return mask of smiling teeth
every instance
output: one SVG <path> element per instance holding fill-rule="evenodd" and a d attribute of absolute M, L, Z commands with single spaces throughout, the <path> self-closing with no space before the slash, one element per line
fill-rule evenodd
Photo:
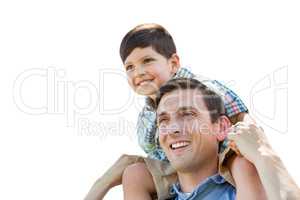
<path fill-rule="evenodd" d="M 143 81 L 138 85 L 142 86 L 142 85 L 152 82 L 149 80 L 145 80 L 147 81 Z"/>
<path fill-rule="evenodd" d="M 180 142 L 172 144 L 171 143 L 171 148 L 174 149 L 184 147 L 189 145 L 189 143 L 187 142 Z"/>

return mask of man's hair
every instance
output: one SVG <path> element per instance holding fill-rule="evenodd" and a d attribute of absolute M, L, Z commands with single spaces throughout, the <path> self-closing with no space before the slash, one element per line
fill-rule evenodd
<path fill-rule="evenodd" d="M 181 78 L 175 78 L 177 79 L 172 79 L 163 85 L 158 92 L 155 102 L 156 108 L 157 108 L 160 102 L 160 101 L 165 94 L 178 90 L 185 90 L 189 89 L 198 90 L 201 92 L 203 100 L 208 111 L 209 111 L 212 124 L 213 123 L 215 123 L 221 115 L 225 115 L 225 110 L 223 101 L 221 97 L 215 92 L 199 81 L 195 79 Z"/>
<path fill-rule="evenodd" d="M 131 30 L 126 34 L 122 40 L 120 47 L 120 55 L 123 63 L 131 52 L 137 47 L 142 48 L 151 47 L 157 52 L 163 56 L 168 59 L 175 53 L 176 53 L 176 47 L 172 37 L 166 29 L 160 25 L 156 24 L 142 24 L 137 26 Z"/>

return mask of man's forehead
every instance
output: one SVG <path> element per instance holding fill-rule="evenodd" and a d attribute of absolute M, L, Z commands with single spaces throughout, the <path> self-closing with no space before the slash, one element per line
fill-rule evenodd
<path fill-rule="evenodd" d="M 159 114 L 163 112 L 175 112 L 179 109 L 184 108 L 191 108 L 200 109 L 202 110 L 204 105 L 203 101 L 203 97 L 200 91 L 195 89 L 187 89 L 183 90 L 176 90 L 166 94 L 162 97 L 160 102 L 158 106 L 157 113 Z"/>

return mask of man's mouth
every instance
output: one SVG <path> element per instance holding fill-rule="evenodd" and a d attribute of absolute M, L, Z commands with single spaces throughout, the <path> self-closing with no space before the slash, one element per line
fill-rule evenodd
<path fill-rule="evenodd" d="M 190 142 L 188 141 L 177 141 L 179 142 L 175 142 L 171 144 L 170 143 L 170 148 L 173 150 L 182 149 L 188 146 L 189 146 Z"/>

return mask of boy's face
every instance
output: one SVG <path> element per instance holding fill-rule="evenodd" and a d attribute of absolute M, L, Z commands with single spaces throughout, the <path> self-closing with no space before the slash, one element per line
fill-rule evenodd
<path fill-rule="evenodd" d="M 135 92 L 141 95 L 144 95 L 155 99 L 155 95 L 159 88 L 166 82 L 171 79 L 176 72 L 179 67 L 179 58 L 175 53 L 171 58 L 167 59 L 163 56 L 155 51 L 152 47 L 147 47 L 145 48 L 135 48 L 129 55 L 126 59 L 124 63 L 125 68 L 127 75 L 129 84 Z"/>

